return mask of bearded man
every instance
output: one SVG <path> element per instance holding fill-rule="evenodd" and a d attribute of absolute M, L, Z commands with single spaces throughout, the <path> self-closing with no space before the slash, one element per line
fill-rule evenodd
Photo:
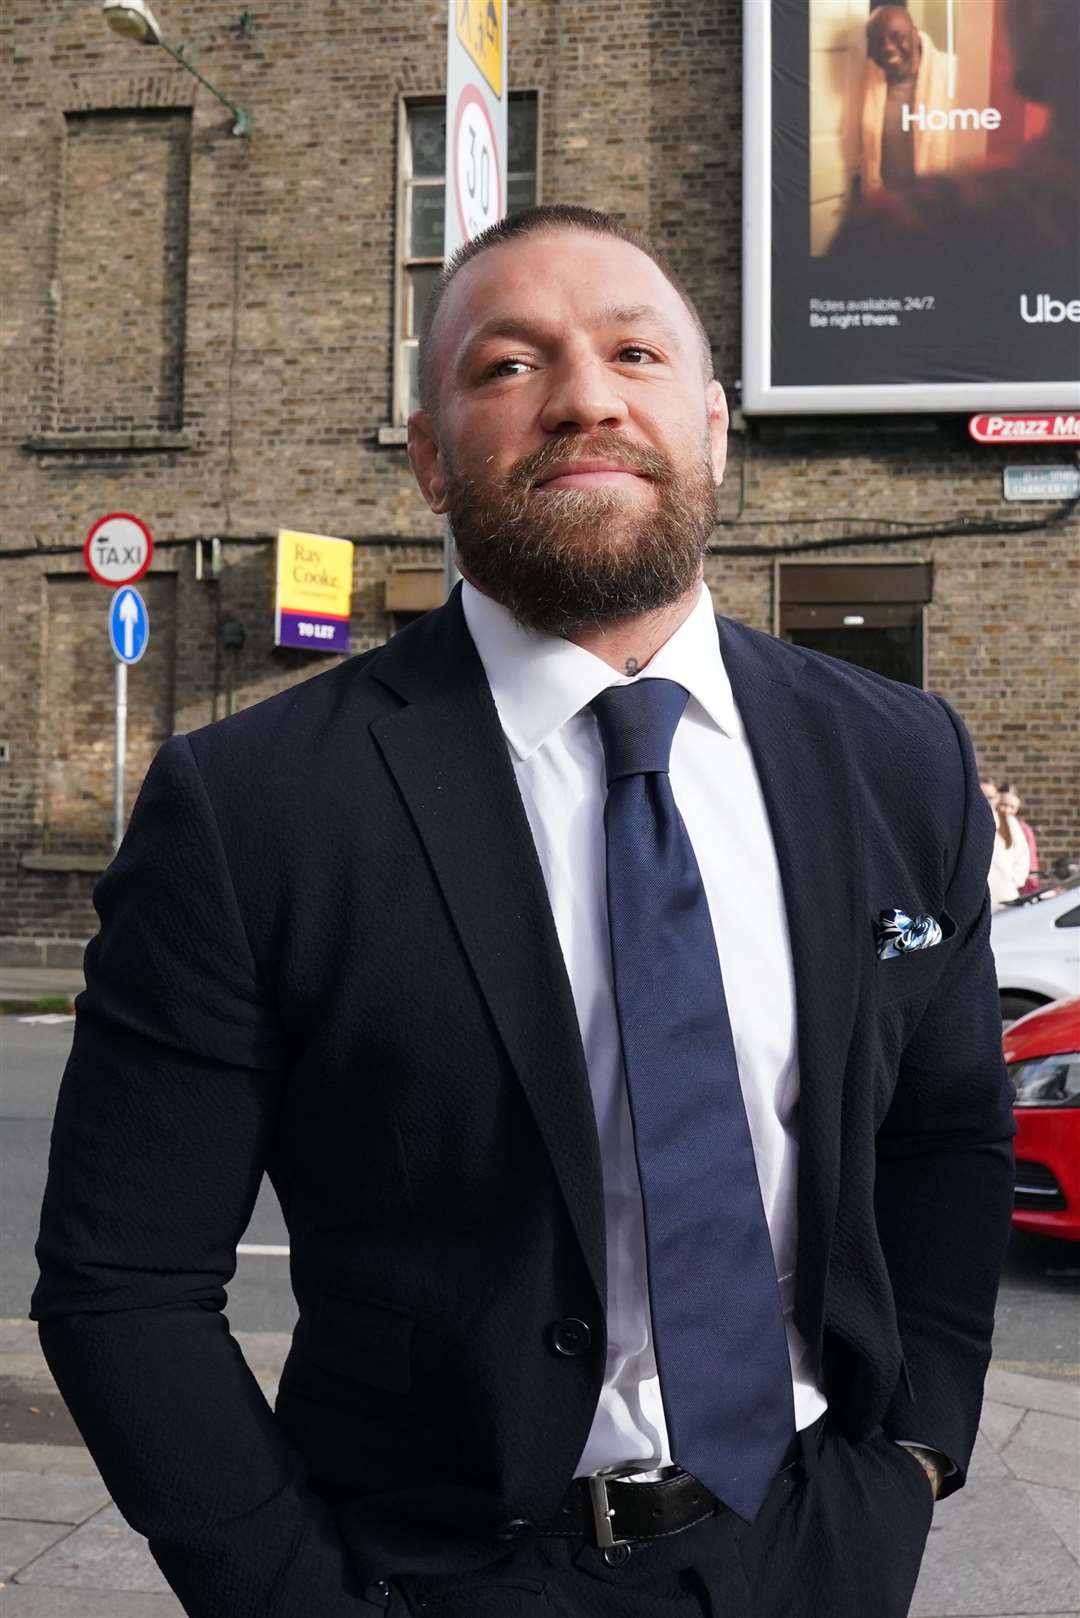
<path fill-rule="evenodd" d="M 1011 1199 L 1011 1116 L 988 936 L 987 872 L 993 829 L 963 728 L 941 700 L 714 617 L 702 573 L 724 464 L 726 411 L 700 318 L 661 255 L 607 216 L 546 207 L 496 225 L 450 261 L 427 315 L 409 455 L 424 498 L 451 521 L 465 583 L 439 608 L 375 651 L 161 750 L 97 901 L 101 914 L 54 1132 L 35 1308 L 48 1361 L 114 1496 L 196 1618 L 547 1618 L 898 1617 L 907 1610 L 936 1496 L 961 1487 L 974 1440 Z M 227 1330 L 224 1292 L 264 1169 L 288 1220 L 299 1321 L 272 1414 Z"/>

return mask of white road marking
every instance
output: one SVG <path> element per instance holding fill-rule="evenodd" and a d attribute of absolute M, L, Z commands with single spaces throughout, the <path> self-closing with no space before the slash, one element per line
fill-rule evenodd
<path fill-rule="evenodd" d="M 238 1255 L 251 1256 L 263 1256 L 288 1257 L 290 1253 L 290 1247 L 285 1245 L 240 1244 L 236 1250 Z"/>
<path fill-rule="evenodd" d="M 66 1023 L 75 1021 L 74 1014 L 49 1013 L 23 1016 L 18 1017 L 17 1021 L 24 1024 L 51 1025 Z"/>

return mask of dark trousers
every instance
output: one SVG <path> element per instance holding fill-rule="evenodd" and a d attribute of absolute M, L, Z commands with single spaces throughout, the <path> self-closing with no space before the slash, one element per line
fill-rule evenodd
<path fill-rule="evenodd" d="M 916 1459 L 879 1433 L 859 1444 L 829 1433 L 776 1481 L 754 1526 L 748 1527 L 726 1512 L 663 1539 L 607 1551 L 560 1537 L 532 1542 L 493 1567 L 464 1576 L 391 1581 L 387 1618 L 668 1618 L 906 1618 L 932 1516 L 932 1492 L 925 1473 Z"/>

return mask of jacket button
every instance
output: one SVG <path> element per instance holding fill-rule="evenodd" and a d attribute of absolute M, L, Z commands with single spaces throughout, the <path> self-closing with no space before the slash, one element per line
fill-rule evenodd
<path fill-rule="evenodd" d="M 579 1356 L 587 1351 L 591 1343 L 592 1335 L 589 1326 L 582 1320 L 572 1317 L 567 1317 L 553 1323 L 549 1329 L 551 1347 L 557 1354 L 567 1357 Z"/>
<path fill-rule="evenodd" d="M 515 1518 L 501 1524 L 497 1531 L 500 1540 L 509 1541 L 521 1539 L 532 1531 L 533 1527 L 532 1522 L 526 1519 Z"/>

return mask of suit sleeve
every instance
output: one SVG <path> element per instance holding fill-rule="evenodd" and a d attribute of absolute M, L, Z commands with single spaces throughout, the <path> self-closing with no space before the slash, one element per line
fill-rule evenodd
<path fill-rule="evenodd" d="M 94 892 L 102 927 L 86 956 L 87 989 L 78 999 L 74 1042 L 58 1099 L 37 1254 L 41 1273 L 31 1308 L 52 1373 L 119 1509 L 142 1535 L 191 1618 L 364 1618 L 378 1610 L 356 1589 L 343 1542 L 323 1502 L 307 1488 L 302 1460 L 285 1440 L 222 1315 L 237 1245 L 254 1205 L 275 1121 L 286 1056 L 260 987 L 209 800 L 187 738 L 175 738 L 159 752 L 138 799 L 122 849 Z"/>
<path fill-rule="evenodd" d="M 879 1235 L 891 1277 L 906 1369 L 883 1422 L 887 1433 L 938 1448 L 957 1467 L 941 1488 L 944 1496 L 962 1485 L 976 1436 L 984 1378 L 990 1355 L 996 1296 L 1010 1223 L 1014 1183 L 1012 1094 L 1002 1059 L 1000 1010 L 989 938 L 990 907 L 986 880 L 994 834 L 993 819 L 980 792 L 970 740 L 953 712 L 943 703 L 959 747 L 953 841 L 956 852 L 945 904 L 958 929 L 948 962 L 932 998 L 904 1050 L 894 1099 L 877 1140 L 876 1212 Z"/>

